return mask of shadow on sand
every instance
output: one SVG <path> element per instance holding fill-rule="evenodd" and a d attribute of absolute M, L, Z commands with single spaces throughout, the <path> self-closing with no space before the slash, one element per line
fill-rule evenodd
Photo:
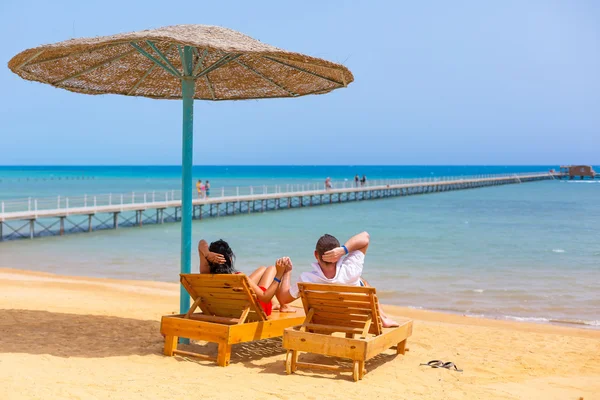
<path fill-rule="evenodd" d="M 70 314 L 31 310 L 0 310 L 0 353 L 46 354 L 61 357 L 102 357 L 158 354 L 162 352 L 163 340 L 159 330 L 160 322 L 107 316 Z"/>
<path fill-rule="evenodd" d="M 163 343 L 159 321 L 153 321 L 107 316 L 70 314 L 31 310 L 12 310 L 0 310 L 0 353 L 10 353 L 45 354 L 60 357 L 88 357 L 92 358 L 137 355 L 162 355 Z M 232 345 L 231 364 L 241 363 L 246 367 L 260 370 L 259 373 L 285 375 L 284 363 L 286 350 L 282 346 L 281 337 Z M 351 367 L 351 361 L 314 354 L 300 354 L 300 361 Z M 216 356 L 218 347 L 215 343 L 200 342 L 188 345 L 179 345 L 180 349 Z M 373 358 L 366 363 L 366 369 L 369 371 L 396 358 L 396 354 L 389 351 Z M 192 362 L 207 366 L 217 367 L 216 363 L 189 357 L 178 357 L 174 358 L 182 362 Z M 317 372 L 315 375 L 308 370 L 301 370 L 300 374 L 307 374 L 317 377 L 343 376 L 347 374 Z"/>

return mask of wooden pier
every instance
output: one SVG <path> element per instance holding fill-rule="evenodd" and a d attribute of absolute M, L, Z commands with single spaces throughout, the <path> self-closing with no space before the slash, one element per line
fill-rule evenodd
<path fill-rule="evenodd" d="M 281 191 L 276 189 L 274 193 L 223 196 L 193 200 L 193 215 L 196 220 L 208 218 L 331 204 L 424 194 L 544 180 L 555 179 L 552 173 L 539 173 L 443 178 L 424 178 L 377 184 L 372 186 L 293 191 Z M 124 203 L 122 195 L 116 204 L 98 205 L 95 197 L 81 206 L 70 205 L 67 197 L 65 206 L 59 197 L 55 208 L 39 209 L 37 200 L 30 200 L 26 210 L 5 212 L 4 201 L 0 213 L 0 241 L 48 236 L 64 235 L 69 233 L 88 232 L 99 230 L 167 223 L 180 221 L 181 211 L 181 200 L 164 198 L 158 202 L 153 194 L 150 199 L 144 193 L 142 201 L 137 201 L 133 195 L 133 201 Z"/>

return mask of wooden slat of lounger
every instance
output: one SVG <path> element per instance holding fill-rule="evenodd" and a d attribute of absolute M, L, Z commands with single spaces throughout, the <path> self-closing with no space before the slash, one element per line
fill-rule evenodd
<path fill-rule="evenodd" d="M 333 300 L 317 299 L 307 300 L 309 308 L 315 307 L 314 308 L 318 309 L 322 306 L 327 307 L 339 308 L 356 309 L 371 310 L 371 303 L 341 301 Z"/>
<path fill-rule="evenodd" d="M 309 301 L 313 300 L 336 300 L 341 301 L 358 302 L 369 303 L 372 301 L 368 295 L 360 294 L 334 293 L 325 293 L 319 292 L 305 291 L 305 295 Z"/>
<path fill-rule="evenodd" d="M 328 325 L 334 325 L 347 326 L 355 328 L 363 328 L 368 320 L 370 313 L 366 315 L 355 316 L 348 314 L 341 314 L 341 313 L 337 315 L 329 313 L 322 314 L 317 311 L 314 315 L 313 320 L 316 323 Z M 377 334 L 377 330 L 372 323 L 369 329 L 369 333 Z"/>
<path fill-rule="evenodd" d="M 245 274 L 237 274 L 233 275 L 229 274 L 217 274 L 213 275 L 209 274 L 182 274 L 191 284 L 195 285 L 204 286 L 208 286 L 217 284 L 236 285 L 241 285 L 245 277 Z"/>
<path fill-rule="evenodd" d="M 225 318 L 232 318 L 239 319 L 242 313 L 242 312 L 238 310 L 222 309 L 219 309 L 215 310 L 210 310 L 215 314 L 213 315 Z"/>
<path fill-rule="evenodd" d="M 298 284 L 304 287 L 307 291 L 343 293 L 362 293 L 367 294 L 372 293 L 376 293 L 376 289 L 372 287 L 356 286 L 352 286 L 329 284 L 321 284 L 303 283 Z"/>
<path fill-rule="evenodd" d="M 349 307 L 345 306 L 341 308 L 320 304 L 312 304 L 316 311 L 337 314 L 342 313 L 346 314 L 367 315 L 370 313 L 370 309 L 366 308 L 367 307 L 359 308 Z"/>
<path fill-rule="evenodd" d="M 236 300 L 238 299 L 232 299 L 228 298 L 224 299 L 220 298 L 211 297 L 209 298 L 204 298 L 204 304 L 208 307 L 220 307 L 237 308 L 241 310 L 245 308 L 248 302 L 247 298 Z"/>
<path fill-rule="evenodd" d="M 330 332 L 340 332 L 358 334 L 362 334 L 362 329 L 343 326 L 330 325 L 310 323 L 303 325 L 308 329 L 319 331 Z"/>
<path fill-rule="evenodd" d="M 191 314 L 189 318 L 193 320 L 212 322 L 224 324 L 229 325 L 233 325 L 238 323 L 239 319 L 235 318 L 225 317 L 220 317 L 209 315 L 198 313 L 193 313 L 195 314 Z"/>
<path fill-rule="evenodd" d="M 367 320 L 370 314 L 367 310 L 360 310 L 338 309 L 334 312 L 323 311 L 315 307 L 315 315 L 325 318 L 339 319 L 343 319 L 359 321 L 363 322 Z M 366 312 L 359 312 L 364 311 Z"/>
<path fill-rule="evenodd" d="M 345 326 L 359 329 L 363 330 L 367 321 L 353 321 L 349 319 L 343 320 L 345 319 L 320 318 L 316 314 L 313 318 L 313 322 L 319 324 L 339 326 Z M 371 323 L 367 332 L 374 335 L 378 335 L 377 330 L 374 323 Z"/>
<path fill-rule="evenodd" d="M 230 284 L 224 283 L 212 283 L 208 282 L 208 284 L 200 284 L 194 283 L 192 286 L 198 290 L 209 290 L 213 288 L 220 289 L 232 289 L 238 291 L 243 290 L 243 285 L 239 284 L 236 282 Z"/>
<path fill-rule="evenodd" d="M 206 307 L 209 308 L 216 316 L 220 315 L 218 313 L 219 310 L 226 310 L 227 312 L 234 311 L 235 311 L 241 314 L 242 311 L 248 307 L 248 303 L 246 300 L 245 303 L 242 303 L 241 306 L 229 305 L 220 304 L 216 304 Z"/>
<path fill-rule="evenodd" d="M 312 321 L 316 324 L 329 325 L 338 326 L 342 326 L 351 328 L 355 328 L 361 330 L 365 325 L 365 321 L 355 321 L 339 319 L 324 318 L 314 315 Z"/>
<path fill-rule="evenodd" d="M 207 293 L 212 294 L 238 294 L 245 295 L 246 293 L 244 287 L 215 287 L 211 288 L 203 287 L 192 287 L 196 290 L 199 295 Z"/>
<path fill-rule="evenodd" d="M 345 313 L 332 313 L 322 312 L 318 310 L 315 310 L 315 316 L 322 319 L 343 320 L 353 321 L 365 323 L 369 317 L 369 314 L 365 314 L 361 315 Z"/>
<path fill-rule="evenodd" d="M 246 302 L 250 301 L 248 297 L 245 293 L 220 293 L 202 292 L 201 296 L 205 302 L 215 301 L 220 300 L 232 302 L 242 302 L 246 301 Z"/>
<path fill-rule="evenodd" d="M 199 290 L 208 290 L 212 288 L 233 289 L 243 290 L 243 284 L 236 282 L 229 283 L 211 282 L 195 282 L 191 284 L 191 285 Z"/>

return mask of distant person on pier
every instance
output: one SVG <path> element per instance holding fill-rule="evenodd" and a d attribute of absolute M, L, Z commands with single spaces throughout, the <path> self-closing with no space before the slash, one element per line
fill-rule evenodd
<path fill-rule="evenodd" d="M 204 183 L 201 182 L 201 186 L 200 188 L 201 194 L 201 198 L 205 198 L 205 192 L 206 188 Z"/>
<path fill-rule="evenodd" d="M 365 175 L 363 175 L 361 181 L 361 186 L 365 186 L 366 184 L 366 182 L 367 180 Z"/>
<path fill-rule="evenodd" d="M 210 196 L 210 184 L 208 180 L 206 180 L 205 189 L 205 196 L 208 197 Z"/>
<path fill-rule="evenodd" d="M 196 184 L 197 194 L 198 198 L 201 198 L 202 194 L 202 181 L 200 180 L 198 180 Z"/>
<path fill-rule="evenodd" d="M 355 174 L 354 181 L 355 183 L 355 187 L 358 187 L 359 185 L 359 181 L 360 181 L 358 173 L 356 176 Z"/>
<path fill-rule="evenodd" d="M 271 315 L 273 308 L 272 299 L 279 290 L 282 279 L 287 267 L 283 260 L 278 260 L 275 266 L 266 267 L 262 266 L 257 269 L 248 276 L 250 285 L 266 315 Z M 237 271 L 234 266 L 235 260 L 235 256 L 231 248 L 223 239 L 213 242 L 209 245 L 205 240 L 200 240 L 198 247 L 200 261 L 200 265 L 199 269 L 201 274 L 241 274 L 242 272 Z M 279 312 L 295 312 L 295 310 L 279 300 L 280 303 Z"/>
<path fill-rule="evenodd" d="M 324 284 L 333 284 L 355 286 L 370 286 L 362 276 L 365 258 L 371 236 L 366 232 L 362 232 L 349 239 L 344 245 L 340 246 L 340 242 L 333 235 L 325 234 L 317 241 L 314 256 L 316 260 L 312 265 L 312 271 L 301 273 L 299 280 L 291 284 L 292 261 L 289 257 L 281 259 L 287 266 L 282 282 L 280 291 L 277 296 L 282 304 L 290 303 L 299 297 L 298 282 L 304 282 Z M 400 326 L 397 322 L 387 316 L 379 304 L 379 310 L 384 327 Z"/>
<path fill-rule="evenodd" d="M 326 190 L 330 190 L 332 187 L 331 178 L 329 177 L 327 177 L 325 181 L 325 188 Z"/>

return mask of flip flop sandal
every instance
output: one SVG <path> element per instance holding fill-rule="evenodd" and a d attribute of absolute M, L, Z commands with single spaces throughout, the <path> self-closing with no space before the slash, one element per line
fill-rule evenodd
<path fill-rule="evenodd" d="M 427 363 L 421 363 L 420 366 L 429 366 L 433 368 L 442 368 L 445 363 L 443 361 L 439 360 L 432 360 Z"/>
<path fill-rule="evenodd" d="M 463 372 L 463 370 L 458 368 L 453 362 L 445 362 L 441 367 L 441 368 L 445 368 L 450 370 L 453 369 L 458 372 Z"/>

